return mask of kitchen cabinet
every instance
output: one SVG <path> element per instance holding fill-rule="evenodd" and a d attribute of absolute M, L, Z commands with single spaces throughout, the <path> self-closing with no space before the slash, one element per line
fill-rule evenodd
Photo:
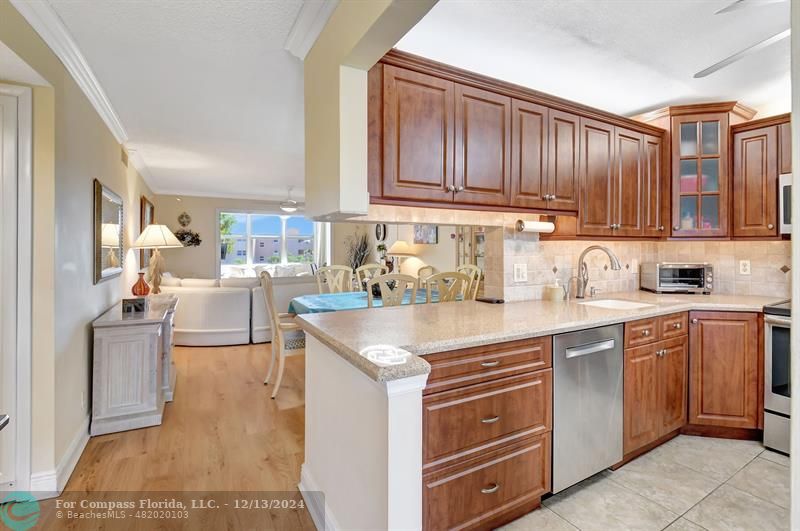
<path fill-rule="evenodd" d="M 663 138 L 650 135 L 644 135 L 643 170 L 643 180 L 642 185 L 643 189 L 641 206 L 642 210 L 642 222 L 643 226 L 642 233 L 643 237 L 660 237 L 665 234 L 664 215 L 663 216 L 664 207 L 667 202 L 664 192 L 665 184 L 663 174 Z"/>
<path fill-rule="evenodd" d="M 387 198 L 410 199 L 435 202 L 453 202 L 454 140 L 454 83 L 440 78 L 386 65 L 383 74 L 383 172 L 382 195 Z"/>
<path fill-rule="evenodd" d="M 642 345 L 626 349 L 624 353 L 624 384 L 623 407 L 624 412 L 623 453 L 627 456 L 676 431 L 686 423 L 687 415 L 688 342 L 686 324 L 687 316 L 683 313 L 626 323 L 625 338 L 626 344 Z"/>
<path fill-rule="evenodd" d="M 659 237 L 663 192 L 644 204 L 642 199 L 649 186 L 660 186 L 663 157 L 658 151 L 664 130 L 596 109 L 401 52 L 391 50 L 368 74 L 368 178 L 371 203 L 414 206 L 579 215 L 579 207 L 587 209 L 582 235 Z M 617 203 L 605 199 L 599 203 L 579 199 L 581 194 L 591 199 L 601 196 L 607 187 Z"/>
<path fill-rule="evenodd" d="M 791 162 L 791 125 L 789 121 L 790 115 L 785 115 L 786 121 L 778 125 L 779 157 L 779 168 L 778 170 L 780 174 L 791 173 L 792 169 Z"/>
<path fill-rule="evenodd" d="M 733 190 L 734 205 L 733 212 L 733 237 L 774 237 L 778 235 L 777 205 L 778 201 L 778 126 L 770 126 L 733 133 Z"/>
<path fill-rule="evenodd" d="M 510 141 L 511 137 L 511 98 L 491 92 L 467 86 L 455 84 L 455 157 L 454 202 L 459 203 L 499 206 L 507 206 L 510 200 L 511 181 L 510 177 L 511 165 Z"/>
<path fill-rule="evenodd" d="M 758 428 L 759 415 L 763 402 L 760 391 L 763 335 L 759 314 L 739 312 L 698 312 L 690 312 L 690 355 L 689 424 L 736 428 Z"/>

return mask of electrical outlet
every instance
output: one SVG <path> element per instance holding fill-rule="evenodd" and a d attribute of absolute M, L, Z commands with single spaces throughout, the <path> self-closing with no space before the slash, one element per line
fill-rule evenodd
<path fill-rule="evenodd" d="M 740 260 L 739 263 L 739 273 L 742 275 L 750 275 L 751 273 L 751 264 L 749 260 Z"/>
<path fill-rule="evenodd" d="M 514 282 L 527 282 L 527 264 L 523 263 L 514 264 Z"/>

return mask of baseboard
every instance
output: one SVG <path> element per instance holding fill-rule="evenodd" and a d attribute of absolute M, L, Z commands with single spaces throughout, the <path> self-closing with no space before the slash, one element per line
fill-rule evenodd
<path fill-rule="evenodd" d="M 323 501 L 320 507 L 320 498 L 308 495 L 306 493 L 318 493 L 322 492 L 317 485 L 307 467 L 305 463 L 301 465 L 301 476 L 298 488 L 305 501 L 307 508 L 318 531 L 323 531 L 328 530 L 333 531 L 337 531 L 341 529 L 328 504 Z"/>
<path fill-rule="evenodd" d="M 89 429 L 90 419 L 87 415 L 76 432 L 66 451 L 54 470 L 36 473 L 31 475 L 30 490 L 40 499 L 57 497 L 64 489 L 82 454 L 89 440 Z"/>

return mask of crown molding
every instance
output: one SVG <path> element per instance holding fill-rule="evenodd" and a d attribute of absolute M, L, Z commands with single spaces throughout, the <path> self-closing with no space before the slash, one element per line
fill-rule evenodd
<path fill-rule="evenodd" d="M 304 0 L 303 4 L 284 44 L 284 49 L 288 50 L 291 54 L 303 61 L 313 46 L 322 30 L 340 1 L 338 0 Z"/>
<path fill-rule="evenodd" d="M 115 137 L 118 143 L 124 144 L 128 141 L 128 136 L 123 125 L 101 85 L 93 73 L 88 63 L 61 19 L 49 3 L 45 1 L 15 0 L 10 0 L 11 4 L 17 9 L 61 61 Z"/>

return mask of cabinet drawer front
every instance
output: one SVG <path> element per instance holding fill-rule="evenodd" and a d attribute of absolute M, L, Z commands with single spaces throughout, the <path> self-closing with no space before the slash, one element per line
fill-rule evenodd
<path fill-rule="evenodd" d="M 496 443 L 500 443 L 518 435 L 533 434 L 550 430 L 552 426 L 552 368 L 527 375 L 505 378 L 428 396 L 423 399 L 423 434 L 424 444 L 423 457 L 426 465 L 437 464 Z"/>
<path fill-rule="evenodd" d="M 497 515 L 513 507 L 539 497 L 550 489 L 550 433 L 527 440 L 524 444 L 515 444 L 476 460 L 428 475 L 423 480 L 423 500 L 424 526 L 426 530 L 479 528 L 489 522 Z"/>
<path fill-rule="evenodd" d="M 625 323 L 624 337 L 625 348 L 629 348 L 648 344 L 658 340 L 658 332 L 657 319 L 653 318 L 629 322 Z"/>
<path fill-rule="evenodd" d="M 668 339 L 688 334 L 688 314 L 685 312 L 660 317 L 659 321 L 660 339 Z"/>
<path fill-rule="evenodd" d="M 548 336 L 539 338 L 498 344 L 430 355 L 425 357 L 432 367 L 424 393 L 429 394 L 507 376 L 544 369 L 551 367 L 551 356 L 552 338 Z"/>

